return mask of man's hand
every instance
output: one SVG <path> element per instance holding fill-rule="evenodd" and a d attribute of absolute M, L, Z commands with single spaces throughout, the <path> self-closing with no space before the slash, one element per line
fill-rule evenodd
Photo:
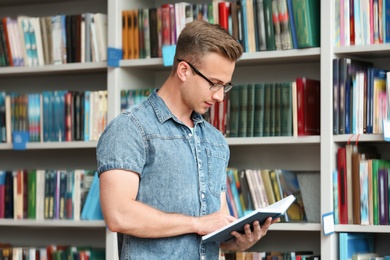
<path fill-rule="evenodd" d="M 229 241 L 221 244 L 221 248 L 225 250 L 242 251 L 246 250 L 251 247 L 256 243 L 263 237 L 265 236 L 271 224 L 275 223 L 278 219 L 273 220 L 270 216 L 261 227 L 259 221 L 253 221 L 253 229 L 252 231 L 249 224 L 244 226 L 244 234 L 234 231 L 231 234 L 236 238 Z"/>
<path fill-rule="evenodd" d="M 236 218 L 221 211 L 212 214 L 196 218 L 198 234 L 201 235 L 205 235 L 225 226 L 236 220 Z"/>

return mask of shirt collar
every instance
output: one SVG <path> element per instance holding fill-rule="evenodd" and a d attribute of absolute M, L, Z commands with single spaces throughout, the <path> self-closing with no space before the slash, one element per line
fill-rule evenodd
<path fill-rule="evenodd" d="M 157 95 L 157 93 L 158 89 L 157 89 L 153 91 L 149 97 L 149 101 L 156 115 L 156 116 L 161 124 L 168 120 L 168 119 L 173 118 L 175 121 L 180 122 L 174 114 L 172 114 L 168 107 L 166 105 L 162 98 Z M 203 117 L 198 113 L 194 112 L 192 114 L 192 118 L 194 122 L 194 124 L 203 123 L 204 121 Z"/>

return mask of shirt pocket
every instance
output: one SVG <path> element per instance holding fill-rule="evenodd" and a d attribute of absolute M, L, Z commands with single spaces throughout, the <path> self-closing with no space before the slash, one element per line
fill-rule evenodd
<path fill-rule="evenodd" d="M 221 192 L 226 191 L 226 172 L 227 158 L 227 154 L 217 148 L 210 147 L 206 148 L 207 160 L 208 187 L 210 191 L 210 193 L 219 199 Z"/>

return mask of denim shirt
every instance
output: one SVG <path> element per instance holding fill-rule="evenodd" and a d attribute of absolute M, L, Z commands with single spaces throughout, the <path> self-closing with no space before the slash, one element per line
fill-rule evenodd
<path fill-rule="evenodd" d="M 138 173 L 140 177 L 139 189 L 136 199 L 159 210 L 170 213 L 178 213 L 195 217 L 207 215 L 220 210 L 220 193 L 226 191 L 226 169 L 230 154 L 226 140 L 220 132 L 195 112 L 192 116 L 194 126 L 193 131 L 174 116 L 159 96 L 155 90 L 146 101 L 128 109 L 112 120 L 100 137 L 97 147 L 98 174 L 114 169 L 120 169 L 133 171 Z M 124 235 L 120 259 L 218 259 L 219 243 L 205 243 L 201 241 L 201 236 L 194 234 L 185 234 L 180 236 L 158 239 L 151 239 L 139 238 L 129 235 Z"/>

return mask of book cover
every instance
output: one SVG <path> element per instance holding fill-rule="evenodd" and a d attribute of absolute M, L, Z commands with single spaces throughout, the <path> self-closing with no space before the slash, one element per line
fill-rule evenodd
<path fill-rule="evenodd" d="M 374 253 L 375 248 L 374 247 L 375 242 L 375 238 L 373 234 L 367 233 L 351 233 L 339 232 L 339 260 L 345 260 L 352 259 L 353 254 L 362 253 Z"/>
<path fill-rule="evenodd" d="M 340 100 L 339 93 L 339 60 L 338 58 L 334 58 L 332 62 L 333 92 L 333 134 L 336 135 L 339 133 L 339 107 L 340 103 L 339 98 Z"/>
<path fill-rule="evenodd" d="M 319 47 L 320 45 L 320 0 L 292 0 L 292 4 L 294 16 L 296 30 L 297 34 L 298 48 Z"/>
<path fill-rule="evenodd" d="M 382 168 L 378 170 L 378 209 L 379 221 L 379 225 L 388 225 L 389 216 L 388 191 L 388 168 Z"/>
<path fill-rule="evenodd" d="M 128 33 L 129 23 L 131 23 L 131 19 L 130 21 L 128 17 L 128 12 L 127 10 L 123 10 L 121 13 L 122 23 L 122 59 L 129 59 L 129 44 Z"/>
<path fill-rule="evenodd" d="M 251 193 L 250 188 L 248 181 L 248 178 L 246 173 L 246 169 L 242 170 L 241 170 L 238 172 L 239 176 L 239 180 L 242 192 L 243 198 L 244 204 L 243 202 L 244 208 L 244 212 L 249 211 L 247 210 L 252 210 L 256 207 L 254 207 Z"/>
<path fill-rule="evenodd" d="M 246 169 L 245 172 L 246 177 L 248 184 L 249 190 L 252 200 L 253 204 L 253 208 L 251 209 L 255 209 L 260 207 L 261 200 L 258 188 L 255 177 L 255 171 L 251 169 Z"/>
<path fill-rule="evenodd" d="M 276 201 L 273 189 L 272 184 L 270 177 L 270 170 L 268 169 L 262 169 L 261 172 L 262 179 L 264 183 L 265 191 L 266 191 L 268 203 L 271 204 L 275 203 Z"/>
<path fill-rule="evenodd" d="M 292 39 L 291 25 L 290 22 L 288 9 L 287 4 L 287 0 L 277 0 L 278 13 L 279 17 L 280 26 L 281 32 L 281 41 L 282 49 L 284 50 L 288 50 L 293 48 Z"/>
<path fill-rule="evenodd" d="M 363 225 L 369 225 L 370 223 L 370 214 L 369 210 L 371 202 L 369 194 L 369 167 L 368 160 L 361 159 L 363 160 L 360 160 L 359 170 L 360 184 L 360 224 Z"/>
<path fill-rule="evenodd" d="M 339 147 L 337 151 L 337 163 L 338 175 L 339 181 L 338 179 L 339 193 L 339 223 L 342 224 L 348 224 L 348 203 L 347 205 L 348 200 L 347 195 L 348 197 L 347 188 L 347 183 L 346 162 L 346 151 L 345 147 Z"/>
<path fill-rule="evenodd" d="M 320 82 L 321 81 L 302 77 L 296 79 L 297 95 L 297 108 L 298 130 L 298 136 L 309 135 L 320 135 Z"/>
<path fill-rule="evenodd" d="M 290 195 L 294 195 L 295 199 L 291 206 L 287 209 L 286 213 L 289 222 L 298 222 L 307 221 L 304 204 L 299 181 L 296 173 L 291 171 L 285 170 L 281 170 L 279 177 L 280 185 L 283 197 L 284 198 Z"/>
<path fill-rule="evenodd" d="M 255 2 L 255 6 L 256 18 L 255 20 L 256 24 L 255 29 L 256 27 L 258 39 L 257 40 L 258 45 L 257 46 L 257 51 L 267 51 L 266 38 L 265 18 L 264 13 L 264 5 L 263 0 L 256 0 Z"/>
<path fill-rule="evenodd" d="M 280 97 L 281 103 L 280 101 L 281 127 L 281 136 L 292 136 L 293 134 L 293 118 L 292 97 L 292 89 L 291 82 L 283 82 L 285 83 L 281 83 Z"/>
<path fill-rule="evenodd" d="M 281 30 L 281 23 L 279 19 L 278 2 L 278 0 L 272 0 L 271 7 L 272 5 L 272 19 L 274 30 L 274 34 L 275 44 L 276 50 L 282 50 L 282 42 L 281 37 L 282 39 Z"/>
<path fill-rule="evenodd" d="M 0 219 L 1 219 L 5 217 L 5 187 L 6 175 L 6 171 L 0 171 Z"/>
<path fill-rule="evenodd" d="M 259 137 L 263 136 L 264 118 L 264 104 L 265 100 L 264 99 L 265 95 L 264 90 L 265 92 L 265 87 L 263 83 L 257 83 L 259 84 L 255 84 L 255 98 L 254 119 L 254 126 L 253 124 L 254 129 L 253 134 L 255 137 Z"/>
<path fill-rule="evenodd" d="M 321 177 L 319 172 L 297 172 L 297 177 L 302 198 L 304 209 L 305 216 L 308 223 L 320 223 L 321 219 L 320 218 L 320 196 L 319 192 L 321 189 L 320 181 L 320 177 Z"/>
<path fill-rule="evenodd" d="M 272 8 L 272 0 L 263 0 L 264 16 L 265 29 L 266 41 L 267 51 L 276 50 L 275 38 L 275 34 L 274 29 L 272 17 L 273 17 Z"/>
<path fill-rule="evenodd" d="M 239 107 L 240 111 L 238 131 L 238 137 L 246 137 L 247 131 L 247 125 L 248 125 L 247 121 L 248 115 L 247 117 L 248 111 L 248 84 L 245 84 L 240 86 L 239 97 Z"/>
<path fill-rule="evenodd" d="M 243 217 L 238 219 L 222 228 L 219 229 L 209 234 L 202 237 L 202 241 L 207 242 L 227 241 L 233 238 L 231 234 L 232 231 L 237 231 L 243 234 L 244 230 L 244 226 L 247 224 L 253 225 L 252 224 L 256 219 L 262 224 L 268 217 L 272 217 L 274 219 L 279 217 L 287 211 L 287 210 L 295 200 L 294 195 L 291 195 L 265 208 L 258 209 Z"/>
<path fill-rule="evenodd" d="M 13 172 L 11 171 L 6 171 L 5 182 L 5 197 L 4 208 L 5 206 L 4 213 L 4 218 L 14 219 L 14 183 Z"/>
<path fill-rule="evenodd" d="M 294 14 L 292 4 L 292 0 L 287 0 L 287 4 L 289 20 L 290 24 L 291 34 L 291 38 L 293 49 L 298 49 L 298 45 L 297 34 L 296 30 Z"/>
<path fill-rule="evenodd" d="M 27 190 L 28 194 L 27 199 L 27 218 L 30 219 L 36 219 L 36 208 L 37 188 L 37 174 L 36 170 L 29 170 L 27 176 Z"/>
<path fill-rule="evenodd" d="M 100 203 L 100 197 L 99 178 L 97 172 L 95 172 L 92 183 L 89 189 L 81 214 L 81 219 L 86 220 L 102 220 L 103 216 Z"/>
<path fill-rule="evenodd" d="M 254 135 L 254 126 L 255 116 L 254 118 L 255 112 L 255 85 L 253 84 L 248 84 L 247 91 L 247 128 L 246 137 L 253 137 Z"/>

